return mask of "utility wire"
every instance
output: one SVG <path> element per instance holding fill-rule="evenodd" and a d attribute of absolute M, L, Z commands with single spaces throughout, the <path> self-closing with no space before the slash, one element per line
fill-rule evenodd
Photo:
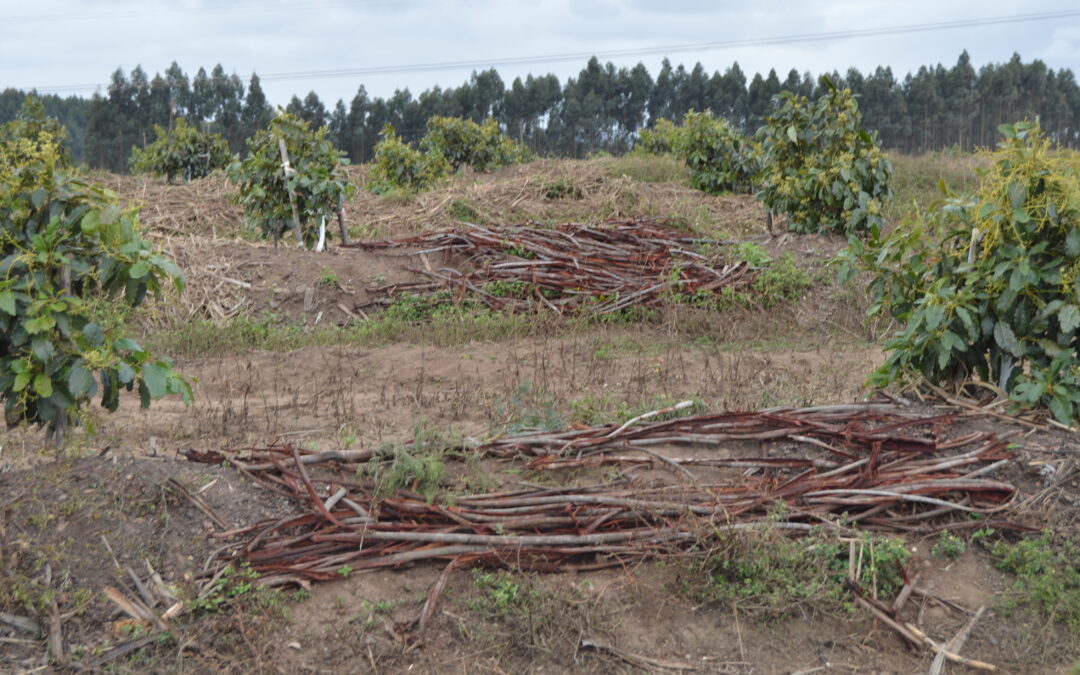
<path fill-rule="evenodd" d="M 266 73 L 259 76 L 261 81 L 279 81 L 325 79 L 362 76 L 473 69 L 500 66 L 550 63 L 581 60 L 593 57 L 608 58 L 678 53 L 683 52 L 720 50 L 754 46 L 771 46 L 946 30 L 1080 17 L 1080 10 L 1059 11 L 1002 16 L 817 33 L 810 33 L 758 38 L 588 52 L 578 52 L 492 59 L 449 61 L 387 66 Z M 93 90 L 109 85 L 100 83 L 61 85 L 33 88 L 42 91 L 52 92 Z"/>
<path fill-rule="evenodd" d="M 219 2 L 200 7 L 158 6 L 134 9 L 81 12 L 58 11 L 53 13 L 7 16 L 0 17 L 0 26 L 13 23 L 43 21 L 52 23 L 104 19 L 118 19 L 151 16 L 157 17 L 163 14 L 183 14 L 187 15 L 223 13 L 260 13 L 302 10 L 307 11 L 339 8 L 360 9 L 390 7 L 403 7 L 411 5 L 435 3 L 439 0 L 316 0 L 307 2 L 269 3 L 254 3 L 248 2 L 233 4 Z"/>

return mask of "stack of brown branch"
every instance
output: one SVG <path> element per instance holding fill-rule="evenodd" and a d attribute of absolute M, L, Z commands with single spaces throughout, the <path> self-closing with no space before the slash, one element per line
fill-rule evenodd
<path fill-rule="evenodd" d="M 667 293 L 701 300 L 726 288 L 739 289 L 748 287 L 757 273 L 744 262 L 714 265 L 708 256 L 694 250 L 695 245 L 728 243 L 683 236 L 651 220 L 609 220 L 596 225 L 566 224 L 551 228 L 518 225 L 487 228 L 463 222 L 462 229 L 440 231 L 403 239 L 354 243 L 351 247 L 372 250 L 403 248 L 414 249 L 401 255 L 420 257 L 424 267 L 409 270 L 427 277 L 429 281 L 398 283 L 367 289 L 371 292 L 389 297 L 399 293 L 428 294 L 449 289 L 460 297 L 467 293 L 494 310 L 521 310 L 538 304 L 559 313 L 572 309 L 604 314 L 636 306 L 655 305 Z M 432 268 L 427 255 L 464 253 L 469 272 L 449 267 Z"/>
<path fill-rule="evenodd" d="M 822 526 L 843 530 L 858 527 L 889 531 L 921 531 L 971 523 L 970 514 L 991 515 L 1015 495 L 1013 485 L 986 477 L 1010 460 L 1005 437 L 991 432 L 956 433 L 953 416 L 918 417 L 881 406 L 865 405 L 702 415 L 637 426 L 633 424 L 511 436 L 463 450 L 494 457 L 526 457 L 533 468 L 543 470 L 609 464 L 629 466 L 647 463 L 675 470 L 680 479 L 662 484 L 624 481 L 573 487 L 526 486 L 496 493 L 467 495 L 431 502 L 407 489 L 378 497 L 371 482 L 356 477 L 355 464 L 373 459 L 373 451 L 315 453 L 287 445 L 188 456 L 194 461 L 227 461 L 263 485 L 294 497 L 308 512 L 218 535 L 246 539 L 220 561 L 242 559 L 263 575 L 262 584 L 284 584 L 337 578 L 340 571 L 399 566 L 412 561 L 437 558 L 539 569 L 595 569 L 649 556 L 695 542 L 706 532 L 772 527 L 799 532 Z M 692 471 L 727 472 L 708 481 Z M 984 519 L 978 523 L 1010 528 L 1010 523 Z M 950 525 L 949 516 L 964 516 Z"/>

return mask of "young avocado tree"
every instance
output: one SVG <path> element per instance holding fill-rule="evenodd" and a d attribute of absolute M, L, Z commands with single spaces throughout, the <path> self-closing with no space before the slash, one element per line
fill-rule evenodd
<path fill-rule="evenodd" d="M 946 196 L 886 236 L 874 225 L 867 240 L 851 237 L 844 258 L 848 274 L 859 268 L 872 274 L 873 315 L 891 316 L 903 327 L 887 344 L 888 358 L 871 379 L 878 386 L 921 376 L 933 384 L 971 383 L 976 380 L 1021 405 L 1045 405 L 1061 423 L 1072 424 L 1080 408 L 1080 339 L 1076 336 L 1080 323 L 1080 160 L 1074 152 L 1052 150 L 1035 122 L 999 126 L 1004 139 L 996 152 L 988 154 L 993 166 L 980 172 L 978 190 L 974 195 Z"/>
<path fill-rule="evenodd" d="M 883 225 L 882 208 L 890 193 L 888 185 L 892 172 L 891 164 L 880 149 L 876 135 L 863 130 L 856 100 L 849 89 L 839 89 L 825 76 L 821 80 L 827 90 L 817 101 L 811 102 L 804 96 L 782 91 L 778 98 L 778 106 L 757 133 L 762 152 L 762 171 L 757 195 L 770 212 L 785 214 L 788 218 L 789 228 L 800 233 L 828 232 L 837 233 L 864 232 Z"/>
<path fill-rule="evenodd" d="M 168 394 L 177 394 L 188 404 L 192 390 L 168 359 L 153 356 L 125 334 L 125 321 L 132 309 L 142 303 L 148 292 L 159 293 L 163 282 L 171 280 L 181 290 L 184 280 L 178 267 L 158 253 L 140 236 L 136 210 L 122 210 L 114 193 L 89 184 L 73 174 L 59 145 L 62 134 L 45 120 L 21 117 L 0 127 L 0 394 L 8 427 L 25 423 L 45 427 L 58 445 L 67 429 L 80 422 L 85 404 L 97 395 L 105 408 L 113 412 L 118 406 L 120 389 L 138 390 L 143 407 Z"/>
<path fill-rule="evenodd" d="M 292 230 L 299 246 L 313 247 L 321 240 L 327 219 L 337 216 L 343 241 L 349 241 L 343 214 L 343 203 L 355 193 L 356 188 L 342 167 L 349 160 L 326 139 L 329 131 L 326 126 L 312 132 L 307 122 L 289 113 L 280 112 L 265 130 L 260 131 L 247 140 L 249 155 L 244 160 L 234 162 L 228 169 L 229 179 L 240 187 L 235 201 L 243 206 L 248 225 L 276 243 L 285 231 Z"/>
<path fill-rule="evenodd" d="M 232 159 L 227 142 L 221 135 L 200 130 L 180 117 L 170 132 L 158 125 L 154 126 L 156 140 L 142 149 L 133 146 L 129 164 L 135 173 L 149 173 L 158 177 L 164 176 L 169 184 L 179 175 L 185 182 L 207 176 L 214 170 L 228 166 Z"/>

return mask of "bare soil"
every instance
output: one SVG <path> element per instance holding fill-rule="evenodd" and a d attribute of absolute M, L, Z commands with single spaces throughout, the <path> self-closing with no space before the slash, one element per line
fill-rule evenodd
<path fill-rule="evenodd" d="M 697 396 L 713 411 L 814 405 L 866 399 L 865 375 L 882 362 L 881 328 L 864 326 L 862 290 L 827 284 L 823 265 L 844 243 L 833 237 L 770 236 L 758 206 L 747 196 L 708 197 L 679 182 L 679 167 L 662 167 L 655 183 L 656 166 L 611 160 L 543 161 L 489 175 L 456 176 L 447 187 L 406 200 L 380 198 L 362 191 L 346 212 L 355 237 L 384 238 L 444 227 L 466 217 L 481 223 L 585 221 L 617 216 L 660 216 L 697 231 L 757 242 L 773 257 L 789 253 L 819 281 L 801 300 L 766 311 L 733 309 L 721 315 L 682 307 L 667 308 L 659 321 L 637 325 L 567 326 L 538 317 L 523 337 L 439 346 L 419 328 L 413 339 L 372 346 L 310 346 L 292 351 L 222 351 L 174 361 L 193 382 L 197 402 L 189 408 L 167 399 L 144 411 L 129 396 L 114 415 L 93 412 L 94 433 L 77 431 L 59 457 L 34 430 L 0 433 L 0 611 L 33 618 L 44 630 L 35 636 L 0 621 L 0 672 L 51 671 L 45 634 L 51 613 L 60 615 L 65 650 L 79 661 L 132 636 L 125 615 L 104 597 L 104 587 L 131 586 L 125 568 L 144 573 L 148 562 L 183 598 L 221 540 L 208 537 L 218 529 L 167 481 L 176 479 L 235 527 L 290 514 L 294 506 L 227 467 L 188 463 L 181 454 L 283 440 L 325 449 L 373 447 L 410 438 L 421 421 L 449 436 L 483 438 L 527 417 L 574 423 L 621 408 Z M 695 569 L 687 557 L 674 556 L 621 569 L 587 573 L 515 574 L 515 582 L 534 593 L 528 614 L 487 611 L 484 592 L 468 570 L 453 575 L 425 644 L 414 648 L 398 640 L 393 625 L 414 619 L 442 567 L 425 564 L 349 576 L 313 587 L 309 599 L 260 605 L 241 597 L 225 612 L 189 615 L 176 623 L 177 639 L 148 646 L 109 665 L 118 672 L 676 672 L 916 672 L 929 668 L 929 652 L 913 652 L 889 629 L 862 612 L 834 616 L 808 612 L 771 623 L 736 610 L 697 603 L 677 589 Z M 339 248 L 319 254 L 249 240 L 222 177 L 172 187 L 142 178 L 107 176 L 113 189 L 143 208 L 143 223 L 186 270 L 188 292 L 153 305 L 139 319 L 145 337 L 198 319 L 223 324 L 238 317 L 261 318 L 310 330 L 356 322 L 371 285 L 413 278 L 404 260 Z M 923 588 L 969 611 L 989 607 L 962 653 L 1014 672 L 1064 672 L 1078 656 L 1053 647 L 1054 632 L 1044 624 L 999 610 L 1011 581 L 977 545 L 952 562 L 929 554 L 935 539 L 909 539 Z M 1076 437 L 1063 431 L 1042 429 L 1018 439 L 1017 458 L 999 477 L 1020 486 L 1026 524 L 1080 534 L 1080 495 L 1075 468 Z M 938 641 L 952 637 L 968 619 L 966 613 L 920 599 L 910 617 Z M 972 428 L 1030 431 L 1006 420 L 971 417 Z M 498 486 L 522 479 L 520 473 L 484 476 Z M 576 187 L 571 197 L 551 198 L 556 182 Z M 452 468 L 453 475 L 476 477 L 486 466 Z M 1056 466 L 1063 481 L 1047 481 L 1046 465 Z"/>

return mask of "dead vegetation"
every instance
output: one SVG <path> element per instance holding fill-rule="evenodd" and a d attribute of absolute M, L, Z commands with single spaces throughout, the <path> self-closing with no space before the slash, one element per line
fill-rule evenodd
<path fill-rule="evenodd" d="M 822 413 L 723 415 L 724 411 L 848 404 L 865 399 L 864 374 L 880 362 L 883 326 L 865 326 L 861 289 L 832 286 L 826 263 L 843 243 L 827 237 L 769 236 L 759 206 L 747 196 L 709 197 L 689 188 L 678 163 L 657 158 L 603 158 L 581 162 L 546 160 L 488 175 L 460 174 L 436 192 L 378 197 L 363 190 L 346 212 L 355 240 L 427 236 L 471 222 L 493 233 L 510 223 L 564 224 L 635 218 L 663 219 L 690 237 L 727 241 L 750 266 L 791 256 L 786 273 L 809 281 L 774 305 L 732 302 L 722 308 L 661 301 L 652 316 L 605 322 L 570 320 L 539 306 L 514 314 L 461 301 L 366 306 L 386 287 L 423 281 L 423 264 L 358 250 L 298 251 L 250 240 L 220 175 L 176 187 L 132 177 L 105 177 L 125 198 L 143 205 L 142 222 L 185 268 L 188 291 L 155 304 L 141 319 L 144 339 L 167 348 L 195 381 L 196 403 L 190 410 L 170 401 L 148 413 L 126 399 L 115 416 L 93 416 L 94 433 L 76 433 L 58 462 L 31 433 L 11 431 L 0 437 L 0 668 L 20 671 L 79 664 L 123 672 L 587 671 L 787 672 L 837 669 L 911 672 L 930 668 L 938 648 L 1016 672 L 1061 672 L 1077 654 L 1068 541 L 1078 513 L 1074 435 L 956 409 L 901 408 L 896 419 Z M 232 448 L 235 468 L 187 462 Z M 771 438 L 719 438 L 718 422 Z M 636 533 L 645 538 L 596 543 L 579 537 Z M 1060 534 L 1045 539 L 1018 534 L 1044 526 Z M 693 399 L 691 419 L 671 407 Z"/>

